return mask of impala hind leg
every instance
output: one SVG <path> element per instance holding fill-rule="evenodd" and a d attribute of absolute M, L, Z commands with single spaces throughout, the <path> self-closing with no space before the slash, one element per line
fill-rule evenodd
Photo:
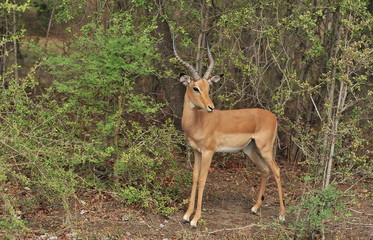
<path fill-rule="evenodd" d="M 255 205 L 251 208 L 251 213 L 256 214 L 258 209 L 259 209 L 262 204 L 263 200 L 263 196 L 265 189 L 267 181 L 267 179 L 270 173 L 269 167 L 268 166 L 261 156 L 259 155 L 257 151 L 258 151 L 255 145 L 255 142 L 251 142 L 244 150 L 245 154 L 250 158 L 260 170 L 261 172 L 261 180 L 257 198 Z"/>
<path fill-rule="evenodd" d="M 197 151 L 194 151 L 194 156 L 195 160 L 194 161 L 193 174 L 192 187 L 189 204 L 188 208 L 186 212 L 183 217 L 183 223 L 189 223 L 190 219 L 190 217 L 194 211 L 195 202 L 196 192 L 198 181 L 200 173 L 201 163 L 201 153 Z"/>
<path fill-rule="evenodd" d="M 268 164 L 271 170 L 274 175 L 278 190 L 279 200 L 280 208 L 279 213 L 279 217 L 280 221 L 285 222 L 285 209 L 283 199 L 283 192 L 281 184 L 280 169 L 277 164 L 273 159 L 270 164 L 269 162 Z M 271 158 L 266 158 L 269 159 Z"/>
<path fill-rule="evenodd" d="M 273 152 L 273 146 L 269 146 L 264 144 L 262 146 L 261 144 L 257 142 L 257 146 L 260 151 L 260 153 L 266 163 L 270 169 L 274 176 L 277 185 L 279 198 L 279 203 L 280 207 L 279 212 L 279 217 L 280 221 L 284 222 L 285 220 L 285 209 L 283 201 L 283 192 L 282 188 L 281 183 L 280 169 L 275 161 L 274 155 Z"/>

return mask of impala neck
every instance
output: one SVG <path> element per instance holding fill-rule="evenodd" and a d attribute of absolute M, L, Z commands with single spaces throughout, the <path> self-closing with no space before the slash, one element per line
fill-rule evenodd
<path fill-rule="evenodd" d="M 188 135 L 189 135 L 193 125 L 195 125 L 198 121 L 198 112 L 197 114 L 198 109 L 190 100 L 187 93 L 186 93 L 184 98 L 184 102 L 182 118 L 182 128 L 184 132 Z"/>

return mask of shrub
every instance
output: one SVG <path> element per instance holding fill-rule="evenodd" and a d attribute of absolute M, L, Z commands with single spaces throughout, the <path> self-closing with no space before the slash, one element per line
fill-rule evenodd
<path fill-rule="evenodd" d="M 335 222 L 343 218 L 347 213 L 347 209 L 341 198 L 342 194 L 339 190 L 334 187 L 330 185 L 325 189 L 317 190 L 313 190 L 304 194 L 301 201 L 300 206 L 290 208 L 290 211 L 298 211 L 298 217 L 296 221 L 292 223 L 292 224 L 295 229 L 295 235 L 301 239 L 306 238 L 313 236 L 321 231 L 324 231 L 327 222 L 331 221 Z"/>
<path fill-rule="evenodd" d="M 138 123 L 131 122 L 131 130 L 126 130 L 129 148 L 125 150 L 117 161 L 114 170 L 118 183 L 117 187 L 121 197 L 128 203 L 133 203 L 140 204 L 142 207 L 155 209 L 165 215 L 170 215 L 175 209 L 175 202 L 181 202 L 183 190 L 189 185 L 190 174 L 176 159 L 180 152 L 177 143 L 181 143 L 182 139 L 174 127 L 170 122 L 166 123 L 162 128 L 151 126 L 147 129 L 140 127 Z"/>
<path fill-rule="evenodd" d="M 38 64 L 25 78 L 15 81 L 10 70 L 7 74 L 7 87 L 0 92 L 0 173 L 3 216 L 0 220 L 0 226 L 12 236 L 25 230 L 25 222 L 13 214 L 20 210 L 41 207 L 49 209 L 62 206 L 66 213 L 65 218 L 66 227 L 72 224 L 70 209 L 70 201 L 79 189 L 89 186 L 98 189 L 114 189 L 127 204 L 134 204 L 169 215 L 176 207 L 175 203 L 181 198 L 181 191 L 186 184 L 187 172 L 177 160 L 181 136 L 170 122 L 162 123 L 154 121 L 156 113 L 161 105 L 156 103 L 148 96 L 134 90 L 136 78 L 153 73 L 152 62 L 158 57 L 155 53 L 154 42 L 149 33 L 153 26 L 147 26 L 141 29 L 135 29 L 130 16 L 124 12 L 114 16 L 106 33 L 96 24 L 88 24 L 82 28 L 83 34 L 72 42 L 73 50 L 65 55 L 52 56 L 41 63 L 55 79 L 49 90 L 39 96 L 31 94 L 36 85 L 35 74 Z M 33 201 L 22 200 L 21 196 L 10 196 L 4 189 L 8 186 L 16 185 L 21 188 L 28 187 L 33 197 Z M 7 205 L 3 204 L 10 198 L 15 199 Z M 128 119 L 139 119 L 134 122 Z"/>

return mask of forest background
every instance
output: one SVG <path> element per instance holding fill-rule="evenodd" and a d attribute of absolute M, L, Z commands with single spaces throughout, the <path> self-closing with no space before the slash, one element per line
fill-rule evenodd
<path fill-rule="evenodd" d="M 44 234 L 64 236 L 67 232 L 75 232 L 69 238 L 122 239 L 123 236 L 142 237 L 128 231 L 100 232 L 99 229 L 89 233 L 83 231 L 79 221 L 84 213 L 76 211 L 86 204 L 83 196 L 95 197 L 104 203 L 108 198 L 119 203 L 123 209 L 137 209 L 139 214 L 154 214 L 172 219 L 184 210 L 191 180 L 190 149 L 186 148 L 180 123 L 185 87 L 177 81 L 183 69 L 173 55 L 171 33 L 175 33 L 179 54 L 203 73 L 207 64 L 206 43 L 207 37 L 216 62 L 214 74 L 225 74 L 222 81 L 212 87 L 212 98 L 218 109 L 264 108 L 276 113 L 279 123 L 277 157 L 283 173 L 288 172 L 283 184 L 286 192 L 285 202 L 290 218 L 284 226 L 272 218 L 273 224 L 266 226 L 263 234 L 268 238 L 325 238 L 325 236 L 339 236 L 342 240 L 347 232 L 368 239 L 372 224 L 372 3 L 368 0 L 7 0 L 0 3 L 0 234 L 4 239 L 32 238 Z M 212 171 L 228 171 L 243 154 L 216 154 Z M 57 211 L 59 226 L 49 229 L 36 224 L 33 218 L 39 214 L 48 216 Z M 199 233 L 183 229 L 177 224 L 170 237 L 197 238 L 204 235 L 203 224 Z M 352 216 L 365 217 L 361 226 L 348 220 Z M 238 160 L 241 171 L 251 167 Z M 239 238 L 254 238 L 242 232 Z M 256 185 L 260 178 L 249 177 Z M 355 226 L 364 230 L 356 232 Z"/>

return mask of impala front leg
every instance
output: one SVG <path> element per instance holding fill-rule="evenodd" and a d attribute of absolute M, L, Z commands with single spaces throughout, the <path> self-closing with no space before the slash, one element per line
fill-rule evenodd
<path fill-rule="evenodd" d="M 193 174 L 192 187 L 189 204 L 188 208 L 186 212 L 183 217 L 183 223 L 189 223 L 191 214 L 193 213 L 195 204 L 195 199 L 197 186 L 200 172 L 201 164 L 201 153 L 195 150 L 194 151 L 194 157 L 195 157 L 193 170 Z"/>
<path fill-rule="evenodd" d="M 197 206 L 195 214 L 190 224 L 192 228 L 196 228 L 198 220 L 200 219 L 201 215 L 202 205 L 203 193 L 208 173 L 209 168 L 210 168 L 212 157 L 214 153 L 213 151 L 204 151 L 202 154 L 201 163 L 198 181 L 198 195 Z"/>

